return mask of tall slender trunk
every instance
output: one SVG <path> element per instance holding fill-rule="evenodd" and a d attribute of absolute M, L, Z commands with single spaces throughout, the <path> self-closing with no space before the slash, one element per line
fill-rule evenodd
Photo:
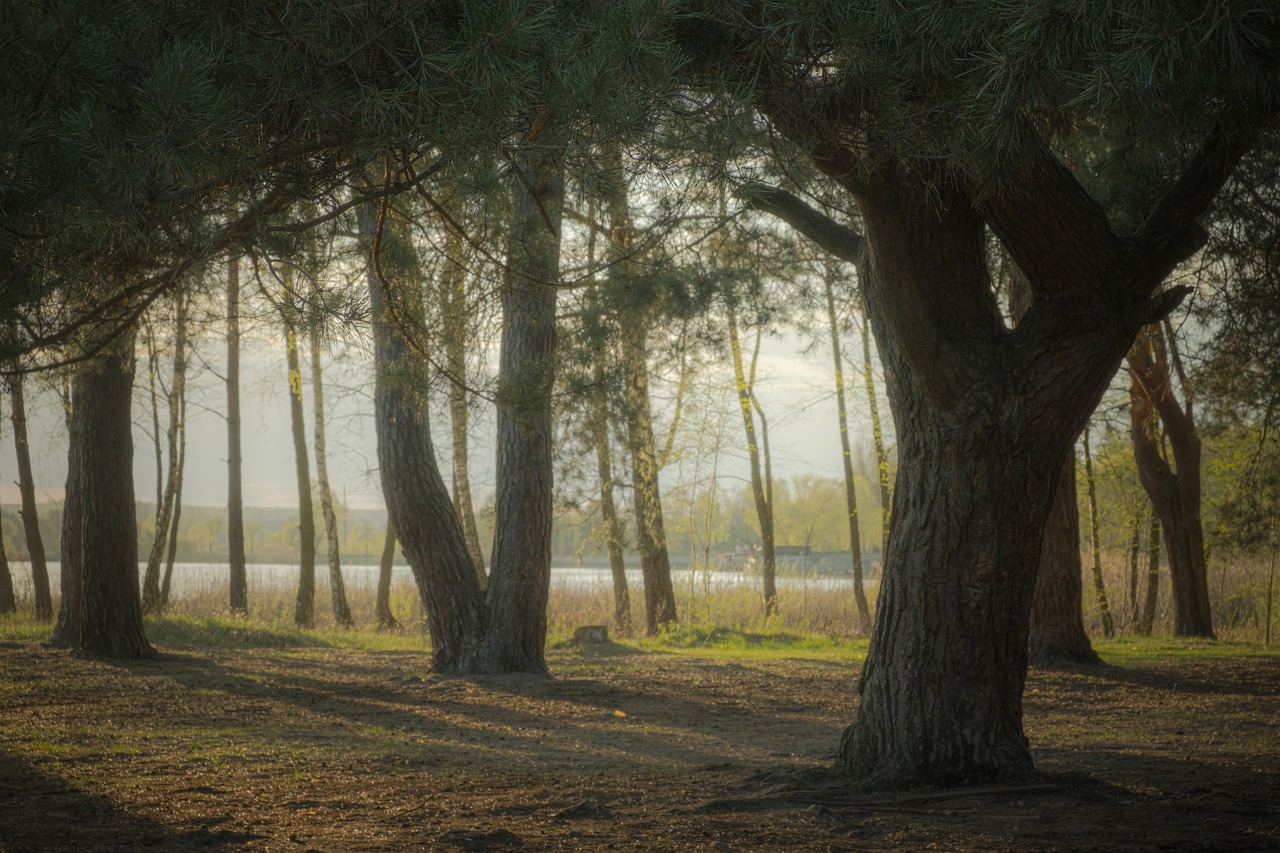
<path fill-rule="evenodd" d="M 139 589 L 137 536 L 132 468 L 133 454 L 131 404 L 134 369 L 133 334 L 127 334 L 108 345 L 100 356 L 78 368 L 73 381 L 72 423 L 64 541 L 64 580 L 68 567 L 76 577 L 63 590 L 63 608 L 52 642 L 86 652 L 114 658 L 154 657 L 155 653 L 145 638 Z"/>
<path fill-rule="evenodd" d="M 891 526 L 892 498 L 892 484 L 889 460 L 884 439 L 883 423 L 880 415 L 875 383 L 872 356 L 872 337 L 868 312 L 864 307 L 862 328 L 863 368 L 864 382 L 867 392 L 874 447 L 877 461 L 878 483 L 881 511 L 881 556 L 882 566 L 888 552 L 888 542 Z"/>
<path fill-rule="evenodd" d="M 545 672 L 546 603 L 549 595 L 553 490 L 552 437 L 552 397 L 556 335 L 556 307 L 563 195 L 562 156 L 544 128 L 539 146 L 523 146 L 516 156 L 507 262 L 501 296 L 503 323 L 499 373 L 495 529 L 487 601 L 491 620 L 484 646 L 484 665 L 492 670 Z M 535 125 L 548 117 L 540 113 Z"/>
<path fill-rule="evenodd" d="M 1161 544 L 1161 524 L 1159 516 L 1153 506 L 1150 511 L 1148 529 L 1147 570 L 1147 581 L 1139 630 L 1142 635 L 1149 636 L 1153 633 L 1154 622 L 1157 609 L 1159 586 L 1159 575 Z"/>
<path fill-rule="evenodd" d="M 184 383 L 179 399 L 179 423 L 177 439 L 178 443 L 177 453 L 178 457 L 172 516 L 169 526 L 168 541 L 163 578 L 161 586 L 161 608 L 167 607 L 170 600 L 171 583 L 175 565 L 181 518 L 183 488 L 185 473 L 186 427 L 186 387 Z"/>
<path fill-rule="evenodd" d="M 623 547 L 623 526 L 615 505 L 611 444 L 609 437 L 608 402 L 603 389 L 603 369 L 597 364 L 595 371 L 597 393 L 592 398 L 591 430 L 596 456 L 598 478 L 601 496 L 601 512 L 607 551 L 609 556 L 615 607 L 615 625 L 624 636 L 629 636 L 632 630 L 629 592 Z"/>
<path fill-rule="evenodd" d="M 445 252 L 446 273 L 442 278 L 443 345 L 449 377 L 449 398 L 451 425 L 453 492 L 454 501 L 480 585 L 484 589 L 488 580 L 483 549 L 479 539 L 469 473 L 469 409 L 466 356 L 468 340 L 468 322 L 466 298 L 466 271 L 463 262 L 466 246 L 461 234 L 451 228 L 447 232 Z"/>
<path fill-rule="evenodd" d="M 1111 613 L 1101 565 L 1099 516 L 1097 501 L 1097 489 L 1089 438 L 1089 429 L 1087 426 L 1082 435 L 1090 521 L 1092 564 L 1092 571 L 1095 593 L 1105 637 L 1110 638 L 1114 636 L 1114 625 Z"/>
<path fill-rule="evenodd" d="M 26 539 L 26 547 L 31 568 L 36 620 L 49 622 L 53 617 L 52 600 L 44 545 L 39 525 L 25 414 L 25 399 L 22 374 L 14 374 L 7 378 L 19 478 L 18 482 L 21 502 L 20 514 Z"/>
<path fill-rule="evenodd" d="M 420 326 L 422 307 L 417 282 L 407 283 L 396 269 L 384 269 L 381 258 L 383 245 L 404 239 L 394 222 L 388 222 L 386 212 L 367 205 L 358 210 L 359 230 L 369 252 L 367 280 L 374 325 L 375 409 L 379 468 L 390 528 L 398 539 L 416 582 L 432 642 L 432 669 L 438 672 L 461 673 L 478 671 L 480 647 L 488 621 L 484 600 L 458 517 L 436 461 L 431 437 L 425 366 L 410 350 L 400 326 Z M 389 563 L 384 548 L 384 566 Z"/>
<path fill-rule="evenodd" d="M 1160 518 L 1169 564 L 1175 616 L 1174 635 L 1214 637 L 1208 588 L 1206 555 L 1201 517 L 1201 444 L 1189 398 L 1183 407 L 1174 396 L 1169 363 L 1169 348 L 1158 326 L 1152 325 L 1141 331 L 1129 354 L 1131 406 L 1131 428 L 1135 460 L 1141 482 Z M 1176 471 L 1163 455 L 1152 423 L 1157 414 L 1172 451 Z"/>
<path fill-rule="evenodd" d="M 313 395 L 314 429 L 314 441 L 318 487 L 326 535 L 332 610 L 337 625 L 343 628 L 350 628 L 354 625 L 346 596 L 341 566 L 338 524 L 334 508 L 327 468 L 325 437 L 323 380 L 320 353 L 320 335 L 318 326 L 312 326 L 310 337 L 310 349 Z"/>
<path fill-rule="evenodd" d="M 314 623 L 315 567 L 315 540 L 314 517 L 303 409 L 301 372 L 296 329 L 292 321 L 282 313 L 286 336 L 286 355 L 290 393 L 291 426 L 295 457 L 295 467 L 299 504 L 300 572 L 295 611 L 295 625 L 311 628 Z"/>
<path fill-rule="evenodd" d="M 746 438 L 754 502 L 760 529 L 762 562 L 761 569 L 763 598 L 766 616 L 777 613 L 776 572 L 776 552 L 774 538 L 774 525 L 770 495 L 771 485 L 766 479 L 761 463 L 761 448 L 754 422 L 753 399 L 753 388 L 745 369 L 736 316 L 734 309 L 728 308 L 727 313 L 730 347 L 734 366 L 736 386 Z"/>
<path fill-rule="evenodd" d="M 166 435 L 169 462 L 163 499 L 157 508 L 156 533 L 149 553 L 143 584 L 142 602 L 145 613 L 157 613 L 162 607 L 160 581 L 161 564 L 171 522 L 178 471 L 177 435 L 179 430 L 180 412 L 179 401 L 184 390 L 186 370 L 187 298 L 179 291 L 175 297 L 175 325 L 173 370 L 168 395 L 168 425 Z"/>
<path fill-rule="evenodd" d="M 1134 510 L 1129 551 L 1129 564 L 1127 598 L 1128 620 L 1129 624 L 1136 627 L 1140 614 L 1140 604 L 1138 593 L 1139 566 L 1141 551 L 1142 515 L 1140 508 Z"/>
<path fill-rule="evenodd" d="M 378 630 L 389 630 L 398 628 L 399 624 L 394 615 L 390 603 L 390 591 L 396 545 L 395 531 L 388 519 L 384 540 L 384 544 L 379 564 L 379 572 L 376 590 L 375 617 Z"/>
<path fill-rule="evenodd" d="M 858 632 L 870 632 L 871 616 L 863 585 L 862 551 L 857 500 L 849 431 L 842 356 L 835 303 L 833 283 L 836 269 L 834 263 L 828 262 L 824 267 L 824 285 L 834 367 L 838 422 L 842 451 L 842 458 L 850 539 L 851 564 L 853 576 L 854 593 L 859 623 Z"/>
<path fill-rule="evenodd" d="M 232 613 L 238 615 L 248 615 L 247 567 L 243 510 L 240 393 L 240 341 L 239 318 L 240 292 L 240 257 L 233 249 L 228 258 L 227 295 L 227 336 L 226 411 L 228 446 L 228 493 L 227 526 L 229 569 L 229 606 Z"/>
<path fill-rule="evenodd" d="M 16 601 L 11 573 L 8 558 L 4 546 L 3 537 L 0 537 L 0 615 L 16 612 Z"/>

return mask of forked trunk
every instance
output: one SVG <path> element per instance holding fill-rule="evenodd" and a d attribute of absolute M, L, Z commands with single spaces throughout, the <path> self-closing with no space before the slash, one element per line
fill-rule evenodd
<path fill-rule="evenodd" d="M 180 423 L 180 402 L 186 377 L 186 298 L 179 292 L 175 300 L 176 319 L 175 325 L 173 370 L 168 392 L 168 424 L 166 435 L 169 462 L 162 499 L 157 508 L 155 536 L 149 554 L 143 581 L 142 601 L 144 612 L 149 614 L 159 612 L 163 607 L 161 591 L 161 567 L 173 512 L 175 492 L 178 476 L 178 434 Z"/>
<path fill-rule="evenodd" d="M 139 586 L 138 557 L 132 465 L 133 456 L 131 394 L 134 371 L 133 336 L 129 333 L 107 346 L 102 355 L 80 367 L 73 380 L 68 492 L 65 508 L 64 581 L 68 567 L 75 577 L 64 587 L 62 614 L 52 642 L 72 649 L 113 658 L 143 658 L 156 656 L 144 634 Z"/>

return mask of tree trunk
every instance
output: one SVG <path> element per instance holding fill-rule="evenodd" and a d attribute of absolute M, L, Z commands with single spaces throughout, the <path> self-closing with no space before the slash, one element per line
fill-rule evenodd
<path fill-rule="evenodd" d="M 446 274 L 442 279 L 443 344 L 450 383 L 449 391 L 452 449 L 453 495 L 455 505 L 481 588 L 488 583 L 484 553 L 479 538 L 469 477 L 469 402 L 468 398 L 466 352 L 468 341 L 468 324 L 465 281 L 465 268 L 462 261 L 466 246 L 461 234 L 452 228 L 448 230 L 446 246 Z"/>
<path fill-rule="evenodd" d="M 178 470 L 178 439 L 180 409 L 179 402 L 185 382 L 186 368 L 186 299 L 180 291 L 175 298 L 175 327 L 173 372 L 168 394 L 168 426 L 166 434 L 169 461 L 163 498 L 157 508 L 156 521 L 156 533 L 150 550 L 144 575 L 142 601 L 144 613 L 152 614 L 162 610 L 161 582 L 161 566 L 171 521 Z"/>
<path fill-rule="evenodd" d="M 601 512 L 607 551 L 609 556 L 614 597 L 616 626 L 623 636 L 630 636 L 632 630 L 629 592 L 623 547 L 623 527 L 614 502 L 611 443 L 609 439 L 608 405 L 604 390 L 603 369 L 597 364 L 595 375 L 597 392 L 592 401 L 593 410 L 591 421 L 592 439 L 596 453 L 598 477 L 601 495 Z"/>
<path fill-rule="evenodd" d="M 228 444 L 228 519 L 227 524 L 229 571 L 229 606 L 232 614 L 244 616 L 248 614 L 246 556 L 243 511 L 240 394 L 240 342 L 239 319 L 240 289 L 240 258 L 233 250 L 228 257 L 226 409 Z"/>
<path fill-rule="evenodd" d="M 72 424 L 64 551 L 64 580 L 68 566 L 77 577 L 63 591 L 63 617 L 55 631 L 54 642 L 82 652 L 114 658 L 148 658 L 156 655 L 144 636 L 139 588 L 137 536 L 132 468 L 133 457 L 131 395 L 134 371 L 133 334 L 127 334 L 109 345 L 98 358 L 81 366 L 73 382 Z"/>
<path fill-rule="evenodd" d="M 39 524 L 25 415 L 25 404 L 22 374 L 14 374 L 7 379 L 11 408 L 11 422 L 13 427 L 19 477 L 18 481 L 21 503 L 21 514 L 32 576 L 35 611 L 37 621 L 48 621 L 54 618 L 45 550 Z"/>
<path fill-rule="evenodd" d="M 16 601 L 10 568 L 2 537 L 0 537 L 0 615 L 16 612 Z"/>
<path fill-rule="evenodd" d="M 833 357 L 839 432 L 841 441 L 843 469 L 850 536 L 850 545 L 854 592 L 859 622 L 857 629 L 860 634 L 870 632 L 871 616 L 863 585 L 863 571 L 858 509 L 849 433 L 843 364 L 835 304 L 833 281 L 835 274 L 835 263 L 828 262 L 824 269 L 824 285 Z"/>
<path fill-rule="evenodd" d="M 394 615 L 390 603 L 390 591 L 396 545 L 396 539 L 393 527 L 388 519 L 384 541 L 384 545 L 379 565 L 379 573 L 376 591 L 375 618 L 378 630 L 389 630 L 398 628 L 399 624 Z"/>
<path fill-rule="evenodd" d="M 1154 623 L 1158 601 L 1161 542 L 1160 543 L 1161 523 L 1158 514 L 1152 506 L 1150 513 L 1148 529 L 1147 572 L 1147 582 L 1139 630 L 1142 635 L 1149 636 L 1153 633 Z"/>
<path fill-rule="evenodd" d="M 484 599 L 454 506 L 439 470 L 431 440 L 425 365 L 410 352 L 399 323 L 420 325 L 421 303 L 416 285 L 408 286 L 402 277 L 382 268 L 381 253 L 384 243 L 401 239 L 395 223 L 388 223 L 385 213 L 363 205 L 358 211 L 361 236 L 369 244 L 368 286 L 374 325 L 375 413 L 379 467 L 390 527 L 394 530 L 417 584 L 432 643 L 432 670 L 443 673 L 477 672 L 480 647 L 488 621 Z"/>
<path fill-rule="evenodd" d="M 1158 325 L 1142 330 L 1129 353 L 1131 408 L 1131 428 L 1136 466 L 1143 486 L 1159 516 L 1169 563 L 1175 615 L 1174 635 L 1214 637 L 1207 581 L 1207 567 L 1201 516 L 1201 444 L 1189 401 L 1184 409 L 1173 396 L 1167 352 Z M 1172 449 L 1176 472 L 1164 457 L 1152 424 L 1157 413 Z"/>
<path fill-rule="evenodd" d="M 1099 516 L 1097 501 L 1097 489 L 1092 460 L 1089 437 L 1089 429 L 1087 426 L 1082 436 L 1090 518 L 1092 570 L 1095 593 L 1105 637 L 1112 638 L 1115 632 L 1101 565 Z"/>
<path fill-rule="evenodd" d="M 1093 649 L 1084 627 L 1081 608 L 1082 592 L 1082 574 L 1075 459 L 1073 453 L 1062 465 L 1042 541 L 1032 607 L 1029 646 L 1029 662 L 1041 668 L 1065 663 L 1090 665 L 1102 662 Z"/>
<path fill-rule="evenodd" d="M 761 461 L 761 446 L 755 429 L 753 409 L 753 382 L 749 380 L 744 365 L 735 312 L 729 307 L 727 314 L 731 352 L 735 372 L 736 386 L 746 438 L 752 482 L 752 491 L 760 529 L 761 541 L 761 570 L 764 604 L 766 617 L 777 613 L 776 574 L 776 552 L 774 538 L 774 524 L 770 496 L 771 486 L 762 470 Z"/>
<path fill-rule="evenodd" d="M 170 600 L 171 582 L 175 564 L 181 517 L 183 488 L 185 473 L 185 456 L 186 442 L 185 438 L 186 388 L 184 381 L 179 398 L 179 405 L 177 439 L 177 456 L 176 479 L 174 491 L 172 517 L 168 526 L 168 545 L 165 561 L 165 566 L 161 588 L 161 609 L 166 608 Z"/>
<path fill-rule="evenodd" d="M 1135 509 L 1133 516 L 1129 553 L 1129 564 L 1127 598 L 1128 625 L 1136 627 L 1140 614 L 1139 607 L 1138 588 L 1139 566 L 1141 550 L 1142 517 L 1140 509 Z"/>
<path fill-rule="evenodd" d="M 295 624 L 309 629 L 314 623 L 315 565 L 315 542 L 314 517 L 303 409 L 302 386 L 296 329 L 292 321 L 282 314 L 286 335 L 286 352 L 290 393 L 290 411 L 299 505 L 300 571 L 295 611 Z"/>
<path fill-rule="evenodd" d="M 558 147 L 545 141 L 538 146 L 523 147 L 516 156 L 507 262 L 501 296 L 503 322 L 498 389 L 495 531 L 487 599 L 491 622 L 485 639 L 483 666 L 491 671 L 545 672 L 546 603 L 549 595 L 553 497 L 552 406 L 563 182 Z"/>
<path fill-rule="evenodd" d="M 324 417 L 324 395 L 320 351 L 319 326 L 313 326 L 310 334 L 311 366 L 313 387 L 314 434 L 317 478 L 326 535 L 332 610 L 337 626 L 350 629 L 354 624 L 345 593 L 345 588 L 341 568 L 338 527 L 327 470 Z"/>

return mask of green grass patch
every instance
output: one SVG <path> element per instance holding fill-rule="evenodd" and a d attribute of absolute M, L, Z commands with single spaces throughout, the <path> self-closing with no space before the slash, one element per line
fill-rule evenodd
<path fill-rule="evenodd" d="M 37 621 L 30 613 L 11 613 L 0 617 L 0 641 L 9 642 L 20 642 L 43 641 L 48 639 L 52 632 L 53 627 L 51 623 Z"/>
<path fill-rule="evenodd" d="M 859 661 L 866 657 L 867 641 L 785 630 L 764 626 L 757 630 L 747 630 L 722 626 L 696 625 L 677 627 L 655 638 L 642 640 L 636 644 L 640 649 L 730 659 L 768 659 L 802 657 L 844 662 Z"/>
<path fill-rule="evenodd" d="M 1097 639 L 1093 641 L 1094 648 L 1106 662 L 1117 665 L 1138 664 L 1148 665 L 1161 663 L 1207 661 L 1230 658 L 1280 654 L 1280 648 L 1275 645 L 1268 647 L 1260 643 L 1226 640 L 1215 640 L 1181 637 L 1135 637 L 1131 636 L 1109 640 Z"/>
<path fill-rule="evenodd" d="M 429 651 L 429 639 L 423 634 L 400 631 L 383 632 L 333 629 L 303 629 L 288 623 L 267 623 L 242 619 L 226 615 L 211 616 L 168 615 L 146 618 L 146 632 L 149 640 L 158 644 L 208 648 L 236 649 L 347 648 L 382 650 Z"/>

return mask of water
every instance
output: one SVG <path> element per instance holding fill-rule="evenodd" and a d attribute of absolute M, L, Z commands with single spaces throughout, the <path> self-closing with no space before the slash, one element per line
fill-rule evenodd
<path fill-rule="evenodd" d="M 227 582 L 228 564 L 204 562 L 175 563 L 171 585 L 171 594 L 178 598 Z M 551 587 L 582 591 L 612 589 L 612 575 L 608 565 L 588 562 L 580 566 L 567 563 L 552 564 Z M 733 572 L 707 572 L 685 570 L 672 570 L 672 583 L 678 587 L 694 586 L 719 590 L 743 587 L 758 590 L 760 586 L 760 576 Z M 288 587 L 296 583 L 298 568 L 296 564 L 249 564 L 246 569 L 249 588 Z M 798 577 L 792 574 L 779 574 L 777 584 L 780 589 L 803 588 L 818 590 L 852 590 L 852 579 L 848 577 Z M 375 588 L 380 568 L 373 565 L 343 565 L 343 577 L 348 588 Z M 30 594 L 30 568 L 25 562 L 10 561 L 15 590 L 19 595 Z M 643 577 L 639 567 L 627 569 L 628 585 L 634 589 L 643 589 Z M 412 576 L 407 566 L 397 565 L 393 569 L 392 582 L 412 582 Z M 58 594 L 60 563 L 49 562 L 49 573 L 54 596 Z M 316 561 L 317 585 L 327 584 L 327 562 Z M 140 564 L 139 577 L 145 572 L 145 564 Z"/>

